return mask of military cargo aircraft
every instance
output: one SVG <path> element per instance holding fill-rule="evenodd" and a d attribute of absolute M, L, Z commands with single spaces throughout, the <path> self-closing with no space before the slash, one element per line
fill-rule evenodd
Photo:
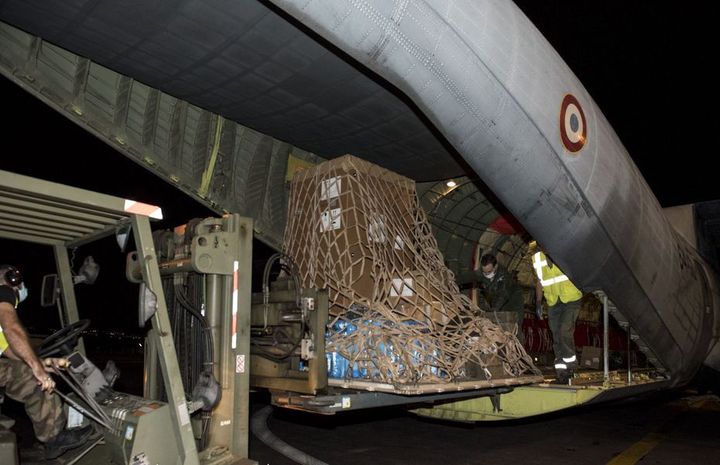
<path fill-rule="evenodd" d="M 446 262 L 457 273 L 470 269 L 477 246 L 499 251 L 507 265 L 519 270 L 527 266 L 527 239 L 535 239 L 582 290 L 596 293 L 655 371 L 652 379 L 639 384 L 629 373 L 627 383 L 619 389 L 577 390 L 551 406 L 528 407 L 523 397 L 500 415 L 496 403 L 466 405 L 478 420 L 531 415 L 584 402 L 604 400 L 687 384 L 703 366 L 720 370 L 720 307 L 713 222 L 717 209 L 712 205 L 691 205 L 664 211 L 600 109 L 557 52 L 515 4 L 508 0 L 453 2 L 364 0 L 349 2 L 296 0 L 207 2 L 189 0 L 148 5 L 125 2 L 6 1 L 0 7 L 0 73 L 106 143 L 217 212 L 230 212 L 254 219 L 254 236 L 273 247 L 281 248 L 288 206 L 287 182 L 295 171 L 348 153 L 414 179 Z M 275 403 L 313 411 L 312 404 L 297 405 L 284 396 Z M 502 394 L 536 396 L 535 385 Z M 497 235 L 505 219 L 522 226 Z M 182 463 L 196 462 L 185 443 Z M 443 418 L 452 418 L 452 404 L 445 404 Z"/>

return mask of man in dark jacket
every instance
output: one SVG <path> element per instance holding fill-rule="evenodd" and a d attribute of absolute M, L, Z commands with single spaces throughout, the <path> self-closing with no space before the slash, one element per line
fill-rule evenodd
<path fill-rule="evenodd" d="M 522 324 L 524 317 L 524 303 L 523 292 L 514 275 L 498 263 L 495 255 L 487 253 L 482 256 L 480 262 L 481 269 L 474 272 L 474 280 L 478 283 L 480 295 L 485 304 L 480 306 L 494 313 L 488 317 L 502 325 L 506 330 L 511 330 L 516 323 L 518 328 L 517 336 L 521 343 L 525 341 L 522 329 Z"/>

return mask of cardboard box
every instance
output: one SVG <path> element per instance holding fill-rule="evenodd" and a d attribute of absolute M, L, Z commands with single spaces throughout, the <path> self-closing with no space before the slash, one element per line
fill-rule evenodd
<path fill-rule="evenodd" d="M 486 327 L 478 324 L 477 308 L 460 293 L 452 274 L 445 265 L 430 226 L 417 198 L 414 181 L 355 157 L 344 156 L 296 173 L 292 180 L 287 224 L 283 249 L 295 262 L 295 271 L 303 287 L 328 288 L 331 317 L 344 324 L 354 321 L 357 331 L 347 334 L 333 333 L 332 352 L 351 354 L 359 350 L 357 360 L 348 360 L 359 365 L 359 375 L 382 383 L 416 383 L 423 380 L 459 380 L 467 377 L 464 367 L 467 361 L 483 359 L 493 379 L 509 376 L 504 372 L 505 362 L 518 372 L 529 367 L 529 359 L 500 360 L 505 355 L 491 353 L 497 346 L 487 338 L 478 338 L 478 345 L 469 350 L 444 350 L 463 342 L 469 328 L 476 331 Z M 386 345 L 392 338 L 392 350 L 374 350 L 380 346 L 376 341 L 379 334 Z M 369 368 L 372 361 L 378 367 L 404 367 L 404 373 Z"/>
<path fill-rule="evenodd" d="M 581 306 L 578 317 L 578 321 L 583 321 L 596 323 L 600 321 L 602 313 L 602 303 L 592 294 L 586 294 L 581 301 Z"/>
<path fill-rule="evenodd" d="M 367 304 L 391 293 L 392 287 L 387 274 L 409 275 L 409 270 L 415 269 L 415 256 L 409 248 L 412 239 L 413 209 L 417 205 L 413 181 L 355 157 L 345 156 L 297 173 L 292 180 L 291 210 L 286 233 L 286 251 L 295 259 L 305 285 L 330 288 L 331 314 L 336 314 L 354 303 Z M 409 288 L 398 287 L 403 297 L 408 297 Z"/>
<path fill-rule="evenodd" d="M 602 359 L 603 361 L 602 352 L 602 348 L 590 346 L 584 346 L 581 350 L 580 364 L 580 368 L 593 369 L 600 369 L 602 365 Z"/>

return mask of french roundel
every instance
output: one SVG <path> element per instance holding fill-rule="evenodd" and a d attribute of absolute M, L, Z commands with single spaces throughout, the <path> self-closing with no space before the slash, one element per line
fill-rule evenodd
<path fill-rule="evenodd" d="M 580 151 L 586 143 L 587 137 L 587 124 L 585 116 L 581 106 L 577 99 L 573 95 L 567 94 L 562 101 L 559 122 L 561 139 L 564 146 L 567 150 L 574 153 Z"/>

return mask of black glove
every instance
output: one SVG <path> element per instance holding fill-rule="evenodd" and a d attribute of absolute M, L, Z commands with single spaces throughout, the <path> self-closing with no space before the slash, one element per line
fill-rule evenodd
<path fill-rule="evenodd" d="M 538 301 L 535 306 L 535 312 L 538 319 L 541 320 L 543 319 L 543 311 L 542 302 Z"/>

